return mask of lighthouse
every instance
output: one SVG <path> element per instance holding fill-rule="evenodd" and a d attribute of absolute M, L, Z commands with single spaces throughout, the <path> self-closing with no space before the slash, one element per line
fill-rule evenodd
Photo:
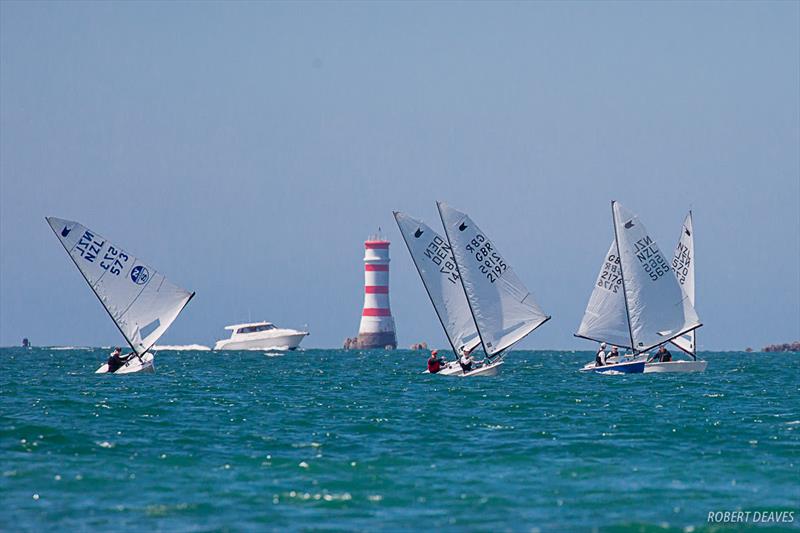
<path fill-rule="evenodd" d="M 379 234 L 369 238 L 365 243 L 364 269 L 365 273 L 364 302 L 358 337 L 354 344 L 357 349 L 388 348 L 395 349 L 397 345 L 394 320 L 391 314 L 389 295 L 389 251 L 390 241 L 383 239 Z"/>

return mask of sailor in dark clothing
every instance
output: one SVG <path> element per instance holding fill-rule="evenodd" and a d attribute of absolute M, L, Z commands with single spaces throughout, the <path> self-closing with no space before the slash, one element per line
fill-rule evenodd
<path fill-rule="evenodd" d="M 666 349 L 664 345 L 660 345 L 658 352 L 649 358 L 647 362 L 671 362 L 672 356 L 670 352 Z"/>
<path fill-rule="evenodd" d="M 130 356 L 123 357 L 121 354 L 121 350 L 118 346 L 112 353 L 107 360 L 108 368 L 107 373 L 114 373 L 126 363 Z"/>
<path fill-rule="evenodd" d="M 603 366 L 605 363 L 606 356 L 605 352 L 606 344 L 607 343 L 603 342 L 600 345 L 600 350 L 596 353 L 596 357 L 595 362 L 596 367 Z"/>

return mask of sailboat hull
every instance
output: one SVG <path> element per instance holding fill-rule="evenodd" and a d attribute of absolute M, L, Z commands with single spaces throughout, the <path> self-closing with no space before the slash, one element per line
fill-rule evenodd
<path fill-rule="evenodd" d="M 487 365 L 482 366 L 465 373 L 458 362 L 450 362 L 435 375 L 461 377 L 493 376 L 497 375 L 500 371 L 504 361 L 500 360 Z M 423 373 L 429 373 L 426 369 Z"/>
<path fill-rule="evenodd" d="M 596 367 L 594 362 L 586 364 L 580 371 L 583 372 L 606 373 L 643 373 L 645 370 L 645 361 L 632 361 L 630 362 L 626 362 L 614 364 L 610 364 Z"/>
<path fill-rule="evenodd" d="M 681 360 L 665 362 L 658 362 L 646 363 L 644 371 L 646 373 L 695 373 L 704 372 L 707 367 L 707 361 L 703 361 L 699 360 L 695 361 Z"/>
<path fill-rule="evenodd" d="M 139 358 L 133 357 L 113 374 L 153 373 L 155 372 L 154 359 L 154 355 L 148 352 L 141 356 L 141 362 Z M 108 365 L 106 362 L 94 372 L 100 374 L 108 373 Z"/>

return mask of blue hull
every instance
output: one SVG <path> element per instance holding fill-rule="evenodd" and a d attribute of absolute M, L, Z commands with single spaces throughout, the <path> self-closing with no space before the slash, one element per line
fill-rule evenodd
<path fill-rule="evenodd" d="M 594 368 L 594 372 L 605 372 L 612 371 L 624 373 L 644 373 L 645 361 L 637 361 L 635 362 L 631 362 L 608 365 Z"/>

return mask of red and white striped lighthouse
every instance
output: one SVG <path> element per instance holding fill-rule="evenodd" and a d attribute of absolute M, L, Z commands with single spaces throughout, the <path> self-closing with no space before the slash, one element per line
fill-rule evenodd
<path fill-rule="evenodd" d="M 365 240 L 365 283 L 364 306 L 356 345 L 361 349 L 382 348 L 396 348 L 397 344 L 394 319 L 391 314 L 389 296 L 389 250 L 390 242 L 377 235 Z"/>

